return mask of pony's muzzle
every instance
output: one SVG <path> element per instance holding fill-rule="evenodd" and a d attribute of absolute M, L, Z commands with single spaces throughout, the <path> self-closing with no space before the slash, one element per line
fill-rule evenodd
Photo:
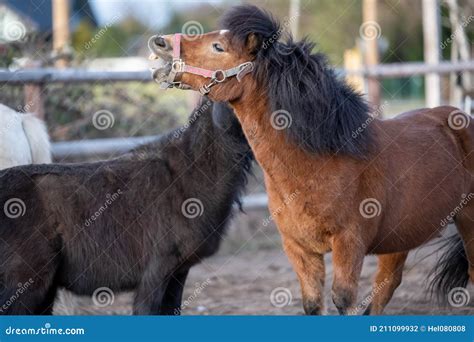
<path fill-rule="evenodd" d="M 165 39 L 161 36 L 156 36 L 153 40 L 153 44 L 157 47 L 161 49 L 165 49 L 169 46 L 168 45 Z"/>
<path fill-rule="evenodd" d="M 156 59 L 161 58 L 169 62 L 172 58 L 172 46 L 169 39 L 165 36 L 155 35 L 148 40 L 148 46 L 152 53 L 148 59 Z"/>

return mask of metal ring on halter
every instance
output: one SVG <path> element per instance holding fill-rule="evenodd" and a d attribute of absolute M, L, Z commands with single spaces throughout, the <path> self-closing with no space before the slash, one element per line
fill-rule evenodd
<path fill-rule="evenodd" d="M 172 64 L 172 70 L 177 73 L 179 72 L 183 72 L 184 70 L 184 62 L 181 60 L 174 60 Z"/>
<path fill-rule="evenodd" d="M 220 69 L 213 72 L 212 79 L 216 81 L 217 83 L 221 83 L 225 81 L 226 79 L 226 73 L 222 70 Z M 223 76 L 220 79 L 219 76 L 218 78 L 219 74 Z"/>

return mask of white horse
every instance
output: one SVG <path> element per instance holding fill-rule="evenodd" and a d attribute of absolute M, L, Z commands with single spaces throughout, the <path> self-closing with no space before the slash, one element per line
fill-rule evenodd
<path fill-rule="evenodd" d="M 50 142 L 46 127 L 43 121 L 37 118 L 32 114 L 22 114 L 0 103 L 0 169 L 3 169 L 20 165 L 50 163 L 52 158 Z"/>

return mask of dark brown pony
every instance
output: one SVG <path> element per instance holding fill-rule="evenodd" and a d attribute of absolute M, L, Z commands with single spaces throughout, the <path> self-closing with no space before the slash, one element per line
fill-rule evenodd
<path fill-rule="evenodd" d="M 270 200 L 269 206 L 282 236 L 284 248 L 295 269 L 301 283 L 305 313 L 320 314 L 323 309 L 323 290 L 325 278 L 324 254 L 333 251 L 334 281 L 332 287 L 333 301 L 341 314 L 355 313 L 358 283 L 365 254 L 378 254 L 379 267 L 375 280 L 372 302 L 366 313 L 380 314 L 401 282 L 403 266 L 409 251 L 437 236 L 446 224 L 446 218 L 453 218 L 464 243 L 456 235 L 455 248 L 440 266 L 436 279 L 438 287 L 444 290 L 466 285 L 469 277 L 474 281 L 474 202 L 470 201 L 474 187 L 472 176 L 474 168 L 474 126 L 470 117 L 453 107 L 447 106 L 414 110 L 384 121 L 373 117 L 363 99 L 334 74 L 323 55 L 312 53 L 314 45 L 306 40 L 295 42 L 289 37 L 285 42 L 279 40 L 282 26 L 268 14 L 255 6 L 239 6 L 230 10 L 222 19 L 223 30 L 181 40 L 180 53 L 181 62 L 205 70 L 217 71 L 210 79 L 184 69 L 176 75 L 182 86 L 209 92 L 210 98 L 231 103 L 257 159 L 264 171 L 266 185 Z M 161 58 L 170 61 L 172 57 L 176 36 L 159 36 L 154 43 Z M 239 77 L 227 77 L 227 71 L 252 61 L 253 72 Z M 461 271 L 451 271 L 460 265 Z"/>
<path fill-rule="evenodd" d="M 15 167 L 0 172 L 0 251 L 0 315 L 51 314 L 57 289 L 62 287 L 81 295 L 93 295 L 96 304 L 110 304 L 113 292 L 135 291 L 133 314 L 176 315 L 180 313 L 183 289 L 190 267 L 216 252 L 231 216 L 234 204 L 239 204 L 253 157 L 239 123 L 228 106 L 204 100 L 190 117 L 189 124 L 113 160 L 90 163 L 31 165 Z"/>

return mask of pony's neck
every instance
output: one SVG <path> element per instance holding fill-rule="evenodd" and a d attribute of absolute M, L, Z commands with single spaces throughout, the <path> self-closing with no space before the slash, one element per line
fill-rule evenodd
<path fill-rule="evenodd" d="M 188 159 L 193 162 L 193 167 L 200 171 L 196 171 L 196 177 L 202 177 L 202 172 L 206 173 L 213 181 L 221 196 L 225 198 L 220 202 L 224 203 L 229 202 L 229 195 L 233 200 L 238 201 L 246 183 L 247 174 L 250 170 L 252 161 L 252 154 L 249 146 L 244 138 L 238 134 L 240 127 L 231 127 L 226 130 L 217 127 L 214 123 L 212 117 L 211 111 L 201 114 L 194 124 L 184 134 L 181 149 L 189 152 Z"/>
<path fill-rule="evenodd" d="M 279 182 L 278 175 L 282 175 L 282 172 L 275 172 L 283 167 L 287 169 L 292 169 L 292 163 L 297 160 L 303 160 L 305 153 L 286 137 L 284 130 L 278 130 L 273 127 L 271 123 L 271 118 L 269 114 L 268 98 L 266 94 L 260 94 L 256 87 L 249 86 L 247 89 L 251 89 L 238 100 L 230 102 L 241 124 L 248 142 L 252 149 L 257 161 L 264 171 L 267 183 L 269 181 Z M 318 156 L 313 156 L 313 158 L 318 158 Z"/>

